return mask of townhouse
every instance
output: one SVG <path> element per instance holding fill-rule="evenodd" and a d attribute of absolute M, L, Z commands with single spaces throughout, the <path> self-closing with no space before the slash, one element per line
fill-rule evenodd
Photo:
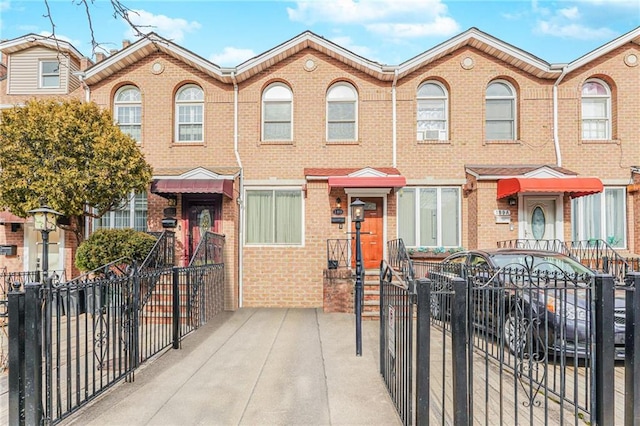
<path fill-rule="evenodd" d="M 0 43 L 7 74 L 0 82 L 0 104 L 7 108 L 35 96 L 76 96 L 111 110 L 122 130 L 135 138 L 155 172 L 148 193 L 133 194 L 121 207 L 91 224 L 92 228 L 127 226 L 159 232 L 168 211 L 174 217 L 180 264 L 186 264 L 203 231 L 210 230 L 225 235 L 226 306 L 317 307 L 323 304 L 323 273 L 327 268 L 327 241 L 352 239 L 349 204 L 357 198 L 365 202 L 362 242 L 365 267 L 375 269 L 386 254 L 386 241 L 401 237 L 408 247 L 439 252 L 461 248 L 494 247 L 497 241 L 524 238 L 570 240 L 601 239 L 625 253 L 640 253 L 640 231 L 636 222 L 640 183 L 640 27 L 569 63 L 552 64 L 473 28 L 398 65 L 384 65 L 365 59 L 309 31 L 233 68 L 223 68 L 153 33 L 91 63 L 68 44 L 30 35 Z M 37 269 L 37 238 L 29 222 L 4 211 L 0 217 L 0 245 L 16 245 L 15 254 L 1 257 L 2 264 L 17 270 Z M 71 270 L 75 244 L 58 231 L 57 268 Z M 55 69 L 51 57 L 67 65 Z"/>

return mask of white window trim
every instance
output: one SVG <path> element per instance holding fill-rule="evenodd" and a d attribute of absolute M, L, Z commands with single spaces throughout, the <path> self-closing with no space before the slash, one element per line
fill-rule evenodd
<path fill-rule="evenodd" d="M 581 87 L 581 121 L 580 136 L 582 140 L 612 140 L 612 108 L 611 89 L 605 81 L 597 78 L 590 78 L 585 81 Z M 606 99 L 606 122 L 605 135 L 603 138 L 589 139 L 583 139 L 585 118 L 582 115 L 582 109 L 583 105 L 582 101 L 585 99 Z M 592 83 L 597 83 L 604 87 L 607 93 L 606 95 L 583 95 L 582 92 L 585 84 Z"/>
<path fill-rule="evenodd" d="M 342 81 L 331 85 L 328 90 L 327 93 L 325 105 L 326 125 L 325 134 L 325 140 L 329 142 L 350 141 L 358 141 L 359 135 L 358 131 L 359 127 L 358 119 L 359 115 L 359 99 L 358 92 L 355 87 L 350 83 Z M 341 103 L 351 102 L 355 102 L 354 115 L 354 139 L 329 139 L 329 106 L 330 102 L 336 102 L 334 103 L 343 102 Z M 329 96 L 333 89 L 340 86 L 345 86 L 351 89 L 354 96 L 354 99 L 338 99 L 338 98 L 331 100 Z"/>
<path fill-rule="evenodd" d="M 39 61 L 38 84 L 40 89 L 60 89 L 62 86 L 62 77 L 61 73 L 62 63 L 57 59 L 40 59 Z M 45 74 L 43 70 L 44 63 L 58 63 L 58 74 L 57 72 L 58 80 L 58 86 L 47 86 L 43 85 L 45 76 L 53 76 L 57 74 Z"/>
<path fill-rule="evenodd" d="M 261 141 L 267 142 L 278 141 L 292 141 L 294 133 L 293 124 L 294 110 L 293 97 L 293 93 L 290 87 L 285 84 L 278 82 L 270 85 L 263 91 L 262 100 L 261 123 Z M 290 119 L 289 123 L 290 129 L 290 137 L 287 139 L 265 139 L 265 134 L 264 130 L 265 126 L 265 116 L 266 104 L 271 102 L 275 103 L 280 102 L 284 102 L 284 100 L 266 100 L 265 96 L 271 88 L 275 87 L 282 87 L 286 89 L 289 93 L 290 97 L 288 101 L 290 106 Z"/>
<path fill-rule="evenodd" d="M 600 225 L 600 239 L 607 241 L 606 230 L 607 230 L 606 213 L 606 190 L 622 189 L 624 195 L 622 199 L 623 200 L 624 222 L 623 233 L 624 231 L 623 242 L 620 246 L 613 248 L 620 249 L 624 249 L 628 248 L 628 243 L 627 228 L 629 219 L 627 213 L 627 194 L 626 187 L 622 186 L 608 186 L 604 188 L 600 198 L 600 212 L 602 219 Z M 579 240 L 584 240 L 586 239 L 583 234 L 585 217 L 582 213 L 584 208 L 582 206 L 583 200 L 582 196 L 576 200 L 578 205 L 579 213 L 577 220 L 578 220 L 578 224 L 572 224 L 573 228 L 571 234 L 577 236 Z M 573 233 L 576 228 L 578 232 Z"/>
<path fill-rule="evenodd" d="M 512 125 L 513 135 L 511 139 L 506 139 L 507 140 L 514 140 L 514 141 L 518 139 L 518 126 L 517 128 L 518 118 L 517 114 L 518 108 L 518 94 L 515 88 L 509 81 L 499 79 L 490 81 L 486 87 L 485 92 L 484 102 L 485 106 L 485 122 L 484 126 L 485 132 L 485 139 L 489 141 L 502 140 L 506 140 L 504 139 L 489 139 L 487 134 L 487 122 L 489 121 L 486 116 L 487 104 L 487 100 L 494 99 L 510 99 L 513 101 L 512 106 L 512 110 L 513 120 Z M 493 83 L 500 83 L 505 85 L 509 87 L 512 92 L 512 97 L 493 97 L 487 96 L 486 91 Z"/>
<path fill-rule="evenodd" d="M 136 89 L 141 96 L 140 90 L 137 86 L 133 85 L 126 85 L 119 88 L 116 92 L 114 98 L 114 120 L 119 127 L 120 125 L 117 120 L 118 114 L 118 108 L 126 106 L 139 106 L 141 111 L 140 120 L 142 120 L 142 101 L 118 101 L 118 97 L 121 92 L 132 89 Z M 142 123 L 141 121 L 137 123 L 127 123 L 128 126 L 135 125 L 139 126 L 140 130 L 140 140 L 135 141 L 138 145 L 142 143 Z"/>
<path fill-rule="evenodd" d="M 135 207 L 136 197 L 136 191 L 131 191 L 128 198 L 129 224 L 129 228 L 135 229 L 136 211 Z M 103 217 L 109 215 L 109 227 L 101 227 L 97 229 L 122 229 L 114 227 L 115 217 L 115 208 L 114 208 L 104 214 Z M 141 232 L 145 232 L 149 229 L 148 220 L 149 214 L 148 197 L 147 193 L 147 223 L 145 231 Z M 96 232 L 95 221 L 92 227 L 92 232 Z M 94 221 L 98 219 L 99 218 L 95 218 Z"/>
<path fill-rule="evenodd" d="M 439 135 L 438 140 L 449 140 L 449 135 L 448 131 L 449 127 L 449 118 L 448 114 L 449 104 L 449 93 L 445 86 L 438 81 L 432 80 L 428 80 L 419 85 L 417 93 L 420 89 L 420 88 L 426 85 L 432 84 L 438 86 L 442 89 L 444 93 L 444 97 L 431 97 L 433 96 L 420 97 L 416 96 L 416 132 L 421 132 L 418 128 L 418 122 L 421 121 L 417 116 L 419 112 L 418 111 L 417 105 L 420 100 L 428 100 L 433 99 L 444 100 L 444 134 Z M 418 138 L 418 140 L 433 140 L 430 138 L 424 138 L 422 139 Z"/>
<path fill-rule="evenodd" d="M 245 186 L 244 189 L 243 200 L 245 200 L 245 204 L 244 209 L 246 209 L 247 192 L 254 191 L 299 191 L 301 195 L 301 243 L 297 244 L 273 244 L 251 243 L 247 242 L 248 214 L 244 211 L 244 237 L 242 242 L 244 247 L 256 248 L 263 247 L 292 248 L 301 248 L 305 247 L 306 235 L 305 212 L 305 197 L 303 188 L 299 186 L 261 186 L 249 187 Z"/>
<path fill-rule="evenodd" d="M 205 127 L 204 129 L 205 115 L 204 88 L 196 84 L 185 84 L 179 88 L 174 97 L 175 115 L 175 143 L 181 144 L 198 143 L 203 143 L 205 139 Z M 194 122 L 184 123 L 180 123 L 179 110 L 179 106 L 202 106 L 202 120 L 200 123 Z M 202 140 L 188 140 L 184 141 L 179 139 L 180 135 L 179 129 L 181 124 L 200 124 L 202 127 Z M 203 101 L 179 101 L 178 99 L 180 92 L 192 87 L 199 88 L 203 94 Z"/>
<path fill-rule="evenodd" d="M 404 189 L 414 189 L 415 201 L 414 213 L 415 227 L 415 233 L 414 238 L 417 243 L 420 243 L 420 223 L 419 219 L 420 209 L 420 203 L 418 199 L 418 195 L 421 189 L 436 189 L 436 204 L 437 208 L 436 213 L 436 220 L 439 225 L 437 231 L 437 246 L 417 245 L 411 246 L 407 245 L 407 247 L 435 247 L 454 248 L 461 247 L 462 231 L 462 191 L 460 187 L 456 186 L 436 186 L 438 187 L 423 186 L 419 187 L 409 187 Z M 442 206 L 441 197 L 442 189 L 456 189 L 458 194 L 457 210 L 458 222 L 457 224 L 458 228 L 458 238 L 457 245 L 451 246 L 444 246 L 442 243 L 442 230 L 441 226 L 442 222 Z M 396 234 L 399 235 L 399 222 L 397 225 Z M 399 204 L 398 195 L 397 193 L 396 199 L 397 207 Z"/>

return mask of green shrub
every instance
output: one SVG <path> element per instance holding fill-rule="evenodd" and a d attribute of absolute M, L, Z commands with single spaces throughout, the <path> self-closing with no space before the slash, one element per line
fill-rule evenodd
<path fill-rule="evenodd" d="M 156 242 L 156 238 L 149 234 L 128 228 L 123 229 L 104 229 L 96 231 L 86 240 L 80 245 L 76 253 L 75 264 L 82 271 L 91 271 L 120 258 L 127 257 L 139 262 L 143 261 L 151 250 Z"/>

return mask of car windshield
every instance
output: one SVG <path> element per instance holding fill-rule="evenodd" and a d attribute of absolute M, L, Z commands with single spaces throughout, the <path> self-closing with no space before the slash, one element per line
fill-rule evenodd
<path fill-rule="evenodd" d="M 569 257 L 561 255 L 526 253 L 498 253 L 491 256 L 495 265 L 500 268 L 519 268 L 520 266 L 531 265 L 531 270 L 552 273 L 557 273 L 562 272 L 569 275 L 578 274 L 593 275 L 593 271 L 580 263 Z"/>

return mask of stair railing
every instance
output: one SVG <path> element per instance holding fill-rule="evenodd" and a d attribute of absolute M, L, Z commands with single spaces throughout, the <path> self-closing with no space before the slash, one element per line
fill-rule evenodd
<path fill-rule="evenodd" d="M 172 231 L 165 231 L 161 232 L 148 232 L 157 238 L 157 240 L 153 247 L 140 266 L 140 270 L 152 268 L 155 269 L 160 268 L 171 267 L 175 265 L 175 233 Z"/>
<path fill-rule="evenodd" d="M 387 241 L 387 246 L 388 264 L 397 271 L 401 273 L 406 281 L 413 282 L 415 278 L 415 272 L 412 260 L 410 258 L 402 239 L 398 239 L 394 240 Z"/>
<path fill-rule="evenodd" d="M 601 239 L 589 239 L 591 240 L 573 241 L 570 242 L 571 255 L 577 259 L 586 266 L 597 271 L 613 275 L 618 283 L 622 283 L 627 272 L 634 270 L 638 262 L 630 258 L 629 261 L 622 256 L 610 245 L 605 241 Z"/>
<path fill-rule="evenodd" d="M 350 258 L 350 239 L 327 239 L 327 269 L 331 269 L 346 268 L 350 267 L 349 256 Z"/>
<path fill-rule="evenodd" d="M 189 263 L 189 266 L 223 263 L 223 249 L 225 241 L 225 235 L 215 233 L 207 231 L 200 240 Z"/>
<path fill-rule="evenodd" d="M 563 241 L 556 239 L 545 240 L 543 239 L 511 239 L 513 240 L 497 241 L 497 248 L 511 248 L 539 250 L 552 251 L 571 256 L 571 250 Z"/>

